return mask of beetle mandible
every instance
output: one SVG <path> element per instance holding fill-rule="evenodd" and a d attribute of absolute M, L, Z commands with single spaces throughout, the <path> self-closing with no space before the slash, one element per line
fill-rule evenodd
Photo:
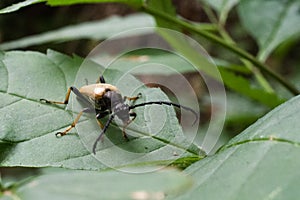
<path fill-rule="evenodd" d="M 131 110 L 135 108 L 153 104 L 173 106 L 179 108 L 187 110 L 193 113 L 196 117 L 195 123 L 199 117 L 197 112 L 190 108 L 176 103 L 165 101 L 154 101 L 146 102 L 134 105 L 130 105 L 124 102 L 127 100 L 132 101 L 137 100 L 141 96 L 141 92 L 136 96 L 132 97 L 122 96 L 117 87 L 106 83 L 104 77 L 101 75 L 97 83 L 84 86 L 79 89 L 73 86 L 69 87 L 64 102 L 55 101 L 51 101 L 46 99 L 40 99 L 40 101 L 51 104 L 68 104 L 69 99 L 71 91 L 75 94 L 78 100 L 86 106 L 82 111 L 81 110 L 71 125 L 62 132 L 56 133 L 56 136 L 64 136 L 76 125 L 80 118 L 83 113 L 91 113 L 95 112 L 97 121 L 102 130 L 94 143 L 93 148 L 93 153 L 96 154 L 96 148 L 97 144 L 103 137 L 110 124 L 116 115 L 124 124 L 122 132 L 124 137 L 127 141 L 128 139 L 125 130 L 128 125 L 136 118 L 137 114 Z M 110 115 L 104 126 L 102 124 L 99 120 L 108 115 Z"/>

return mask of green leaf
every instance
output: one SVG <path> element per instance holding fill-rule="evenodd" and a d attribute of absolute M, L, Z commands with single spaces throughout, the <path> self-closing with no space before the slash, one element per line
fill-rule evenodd
<path fill-rule="evenodd" d="M 264 61 L 269 55 L 277 46 L 293 36 L 299 36 L 300 32 L 300 27 L 297 25 L 300 19 L 300 15 L 299 11 L 300 7 L 300 3 L 298 0 L 272 1 L 258 0 L 254 1 L 250 0 L 241 0 L 238 9 L 242 24 L 257 41 L 259 45 L 260 50 L 258 55 L 260 60 Z"/>
<path fill-rule="evenodd" d="M 72 199 L 76 200 L 89 199 L 146 199 L 162 199 L 171 194 L 175 195 L 186 191 L 192 184 L 191 179 L 185 175 L 174 169 L 164 169 L 153 173 L 135 174 L 124 173 L 115 171 L 98 172 L 90 171 L 81 171 L 67 170 L 55 172 L 49 172 L 37 177 L 33 177 L 19 185 L 18 184 L 11 189 L 7 189 L 2 198 L 0 193 L 1 200 L 4 197 L 14 199 Z M 137 172 L 142 169 L 136 168 Z M 132 171 L 136 169 L 131 169 Z"/>
<path fill-rule="evenodd" d="M 238 94 L 231 92 L 227 92 L 226 95 L 227 99 L 226 116 L 226 126 L 233 127 L 235 132 L 244 130 L 247 127 L 252 124 L 265 114 L 267 111 L 268 113 L 268 107 L 267 107 L 249 99 L 246 99 Z M 232 135 L 231 131 L 228 131 L 230 135 Z"/>
<path fill-rule="evenodd" d="M 124 141 L 120 128 L 115 124 L 110 126 L 103 142 L 98 144 L 98 151 L 96 156 L 92 155 L 91 151 L 93 143 L 101 131 L 93 116 L 83 116 L 71 133 L 59 139 L 55 137 L 55 133 L 63 130 L 70 125 L 79 111 L 77 98 L 71 98 L 66 111 L 64 106 L 51 105 L 40 102 L 39 99 L 43 98 L 51 100 L 63 101 L 68 87 L 74 85 L 78 87 L 95 81 L 105 69 L 91 62 L 84 61 L 76 56 L 72 58 L 54 51 L 49 50 L 46 55 L 34 52 L 11 51 L 4 54 L 0 63 L 1 78 L 0 93 L 1 98 L 0 107 L 0 140 L 2 140 L 0 166 L 25 166 L 34 167 L 57 166 L 76 169 L 103 169 L 108 167 L 119 167 L 125 165 L 140 165 L 152 163 L 169 163 L 180 158 L 193 156 L 203 157 L 203 153 L 200 149 L 186 140 L 176 117 L 175 110 L 171 107 L 148 106 L 134 109 L 138 115 L 135 121 L 128 127 L 127 132 L 131 137 L 129 142 Z M 105 70 L 104 75 L 107 82 L 115 85 L 119 88 L 123 95 L 132 96 L 134 92 L 141 92 L 143 96 L 137 102 L 153 100 L 168 100 L 165 94 L 158 89 L 149 89 L 144 86 L 132 76 L 113 70 Z M 139 91 L 132 90 L 140 87 Z"/>
<path fill-rule="evenodd" d="M 148 15 L 142 14 L 133 14 L 125 17 L 121 17 L 113 16 L 103 20 L 90 22 L 86 22 L 75 25 L 73 25 L 43 33 L 26 37 L 12 41 L 0 44 L 0 49 L 4 50 L 22 48 L 34 45 L 38 45 L 51 42 L 64 42 L 73 40 L 84 39 L 103 40 L 108 38 L 123 31 L 130 29 L 137 29 L 134 34 L 136 35 L 141 34 L 146 34 L 145 29 L 139 29 L 137 28 L 142 28 L 146 26 L 154 26 L 154 21 L 152 17 Z"/>
<path fill-rule="evenodd" d="M 300 107 L 300 96 L 298 96 L 277 107 L 259 120 L 239 135 L 233 139 L 214 155 L 197 162 L 184 171 L 196 180 L 194 188 L 178 199 L 220 199 L 221 196 L 223 200 L 231 199 L 297 199 L 300 194 L 298 187 L 300 183 L 300 174 L 299 170 L 300 164 L 300 125 L 299 121 L 300 115 L 299 111 Z"/>

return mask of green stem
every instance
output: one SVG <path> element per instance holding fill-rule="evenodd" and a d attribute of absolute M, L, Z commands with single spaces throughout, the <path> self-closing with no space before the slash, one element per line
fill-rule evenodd
<path fill-rule="evenodd" d="M 191 24 L 187 22 L 174 17 L 147 6 L 148 5 L 143 5 L 141 8 L 143 11 L 156 17 L 158 17 L 164 20 L 169 22 L 180 26 L 186 30 L 197 34 L 207 39 L 217 43 L 250 62 L 255 66 L 261 70 L 263 72 L 267 74 L 280 83 L 288 90 L 293 94 L 296 95 L 300 94 L 300 91 L 292 85 L 279 75 L 271 70 L 264 64 L 259 61 L 253 56 L 247 52 L 232 44 L 233 43 L 228 43 L 223 40 L 223 39 L 212 34 L 199 29 Z"/>
<path fill-rule="evenodd" d="M 208 6 L 206 2 L 203 2 L 203 9 L 207 16 L 210 21 L 215 24 L 218 24 L 218 20 L 211 8 L 212 7 Z"/>
<path fill-rule="evenodd" d="M 256 79 L 261 86 L 262 87 L 269 93 L 274 93 L 274 91 L 273 89 L 268 82 L 264 77 L 262 73 L 258 69 L 253 67 L 253 66 L 248 60 L 240 58 L 242 59 L 240 59 L 244 64 L 254 75 Z M 223 26 L 223 25 L 219 23 L 218 26 L 219 32 L 221 36 L 222 36 L 224 40 L 231 44 L 236 45 L 236 43 L 226 31 Z"/>

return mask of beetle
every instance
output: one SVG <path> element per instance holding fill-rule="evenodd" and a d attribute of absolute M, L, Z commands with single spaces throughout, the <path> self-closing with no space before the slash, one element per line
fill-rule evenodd
<path fill-rule="evenodd" d="M 140 92 L 137 96 L 132 97 L 122 96 L 120 92 L 116 86 L 106 83 L 104 77 L 101 75 L 98 80 L 95 84 L 86 85 L 82 87 L 78 90 L 77 88 L 73 86 L 69 87 L 64 102 L 56 101 L 52 101 L 45 99 L 40 99 L 40 101 L 45 103 L 52 104 L 68 104 L 69 98 L 72 91 L 75 94 L 78 101 L 83 104 L 85 108 L 81 111 L 79 113 L 70 126 L 66 128 L 63 132 L 57 132 L 56 135 L 57 137 L 66 135 L 71 129 L 75 127 L 83 113 L 95 113 L 97 121 L 102 130 L 94 143 L 93 148 L 93 153 L 96 154 L 96 148 L 97 144 L 103 137 L 106 131 L 113 120 L 116 116 L 121 120 L 124 125 L 122 131 L 123 137 L 128 140 L 125 130 L 128 125 L 136 118 L 137 114 L 131 110 L 135 108 L 153 104 L 173 106 L 179 108 L 187 110 L 193 113 L 196 117 L 195 123 L 199 117 L 197 112 L 190 108 L 176 103 L 165 101 L 153 101 L 130 105 L 125 101 L 128 100 L 133 102 L 142 96 Z M 99 120 L 108 115 L 110 115 L 104 126 Z"/>

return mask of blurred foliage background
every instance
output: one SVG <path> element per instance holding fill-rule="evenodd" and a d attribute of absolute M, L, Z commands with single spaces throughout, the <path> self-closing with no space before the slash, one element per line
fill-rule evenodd
<path fill-rule="evenodd" d="M 0 15 L 0 45 L 11 41 L 15 41 L 21 38 L 38 35 L 44 33 L 84 22 L 90 22 L 98 20 L 102 20 L 112 16 L 119 16 L 124 17 L 138 12 L 125 4 L 115 3 L 85 4 L 57 7 L 52 7 L 44 3 L 40 3 L 25 7 L 15 12 Z M 227 108 L 225 125 L 219 143 L 216 145 L 215 150 L 227 143 L 230 139 L 243 131 L 261 117 L 275 107 L 265 105 L 227 87 L 226 89 L 227 101 Z M 294 84 L 299 90 L 300 74 L 300 58 L 299 54 L 300 50 L 300 41 L 298 35 L 294 37 L 289 38 L 282 43 L 267 58 L 263 63 L 266 63 L 270 69 L 282 75 L 284 79 Z M 187 1 L 177 0 L 172 1 L 178 15 L 198 26 L 198 21 L 202 25 L 207 25 L 208 31 L 214 33 L 219 32 L 212 27 L 218 23 L 218 14 L 206 0 L 189 0 Z M 238 74 L 242 80 L 250 81 L 250 85 L 255 88 L 259 85 L 252 71 L 246 69 L 242 62 L 240 57 L 228 50 L 228 49 L 197 35 L 186 31 L 186 33 L 195 38 L 216 61 L 221 63 L 225 61 L 230 64 L 240 64 L 233 73 L 234 75 Z M 84 58 L 89 54 L 91 50 L 99 44 L 100 40 L 88 38 L 63 41 L 62 37 L 60 40 L 26 47 L 18 48 L 25 51 L 30 50 L 45 53 L 50 49 L 69 55 L 77 55 Z M 238 10 L 234 7 L 230 12 L 224 28 L 226 32 L 238 45 L 242 49 L 256 57 L 260 50 L 257 38 L 252 37 L 247 28 L 242 24 Z M 7 180 L 2 182 L 0 178 L 0 192 L 14 191 L 10 189 L 10 183 L 14 183 L 18 186 L 18 181 L 27 177 L 36 176 L 43 174 L 50 174 L 57 169 L 38 169 L 40 159 L 43 164 L 43 159 L 37 158 L 33 153 L 33 164 L 29 165 L 37 168 L 0 168 L 1 178 Z M 182 73 L 189 81 L 197 93 L 201 108 L 201 125 L 206 128 L 212 115 L 217 115 L 220 110 L 216 109 L 211 109 L 213 103 L 219 104 L 221 102 L 210 102 L 208 93 L 203 81 L 199 80 L 199 74 L 191 72 Z M 240 162 L 243 158 L 252 156 L 252 152 L 258 148 L 249 149 L 239 151 L 247 155 L 241 154 L 233 159 L 232 163 L 233 169 L 230 163 L 224 172 L 219 174 L 212 172 L 212 176 L 216 174 L 217 179 L 206 180 L 215 188 L 215 184 L 214 180 L 223 180 L 227 183 L 226 176 L 233 171 L 238 171 L 232 185 L 238 186 L 248 183 L 248 172 L 246 172 L 247 178 L 243 180 L 240 175 L 245 175 L 240 170 L 246 169 L 243 162 Z M 277 154 L 264 154 L 266 159 L 270 158 L 275 160 L 268 161 L 264 172 L 269 172 L 271 167 L 273 171 L 268 177 L 268 173 L 260 173 L 265 176 L 251 172 L 259 178 L 263 177 L 269 185 L 276 182 L 272 178 L 280 174 L 284 178 L 284 174 L 281 170 L 288 168 L 284 164 L 290 165 L 294 160 L 299 161 L 297 151 L 287 162 L 277 162 Z M 277 119 L 284 121 L 284 114 L 294 117 L 298 114 L 292 112 L 293 108 L 287 106 L 280 110 L 272 112 L 268 119 L 273 128 L 277 130 L 284 129 L 295 133 L 297 126 L 290 126 L 289 122 L 285 122 L 283 129 L 276 121 L 275 126 L 272 120 Z M 200 162 L 196 163 L 195 168 L 191 167 L 191 171 L 187 170 L 188 173 L 197 173 L 197 181 L 202 181 L 210 172 L 215 170 L 216 162 L 224 167 L 223 163 L 218 163 L 221 159 L 214 159 L 214 157 L 208 157 L 208 164 L 210 161 L 212 166 L 207 167 L 201 175 L 202 163 Z M 266 75 L 266 79 L 274 89 L 276 95 L 286 100 L 293 96 L 281 85 Z M 155 82 L 162 79 L 176 80 L 176 75 L 170 75 L 158 74 L 154 75 L 144 74 L 137 77 L 144 82 Z M 250 128 L 247 134 L 243 134 L 243 142 L 258 139 L 256 138 L 251 138 L 251 133 L 255 134 L 259 132 L 260 126 Z M 20 1 L 2 0 L 0 3 L 0 7 L 4 8 Z M 109 182 L 111 177 L 118 181 L 119 174 L 109 174 L 109 176 L 103 175 L 108 179 L 103 179 Z M 89 172 L 87 179 L 80 177 L 80 180 L 88 182 L 90 178 L 95 176 L 94 172 Z M 203 137 L 202 128 L 195 142 L 201 143 Z M 198 157 L 194 160 L 187 157 L 187 161 L 181 163 L 187 162 L 187 167 L 200 158 Z M 248 164 L 256 161 L 256 156 L 260 158 L 261 153 L 258 149 L 255 159 L 244 162 Z M 296 139 L 298 135 L 293 135 L 292 141 L 294 146 L 300 146 Z M 172 93 L 167 88 L 162 88 L 170 97 L 170 99 L 176 101 L 172 96 Z M 0 143 L 2 150 L 13 148 L 5 143 Z M 278 164 L 283 164 L 279 174 L 273 166 Z M 264 140 L 273 140 L 273 136 L 266 133 Z M 135 42 L 139 43 L 143 43 L 142 39 L 137 36 Z M 186 188 L 190 183 L 190 179 L 184 179 Z M 257 189 L 262 189 L 256 183 L 252 192 Z M 268 144 L 263 144 L 262 150 L 269 148 Z M 106 50 L 112 53 L 117 46 Z M 224 189 L 224 194 L 228 194 L 227 187 L 220 187 Z M 282 157 L 286 158 L 287 153 L 282 150 Z M 291 185 L 296 185 L 293 181 L 297 179 L 290 178 Z M 56 186 L 57 176 L 55 181 L 48 183 Z M 57 163 L 55 162 L 48 165 L 57 167 Z M 177 189 L 183 185 L 178 184 L 173 187 Z M 207 193 L 213 196 L 214 192 L 207 190 Z M 263 124 L 261 128 L 268 127 L 269 124 Z M 0 161 L 5 158 L 5 155 L 1 154 Z M 150 87 L 156 87 L 161 85 L 151 84 Z M 67 60 L 63 55 L 57 55 L 51 52 L 60 58 L 63 57 Z M 227 155 L 220 153 L 219 155 L 223 156 L 227 159 Z M 201 194 L 202 192 L 195 192 L 195 196 Z M 242 165 L 235 168 L 237 162 Z M 290 0 L 289 3 L 293 3 L 297 1 Z M 15 156 L 13 150 L 10 156 Z M 99 181 L 100 180 L 94 180 L 95 185 Z M 82 152 L 79 152 L 78 157 L 80 158 Z M 56 139 L 52 135 L 48 138 Z M 232 143 L 226 147 L 231 148 Z M 43 188 L 45 192 L 49 188 Z M 96 188 L 93 192 L 99 192 Z M 182 180 L 180 176 L 178 183 Z M 72 177 L 69 181 L 73 183 Z M 23 159 L 22 154 L 18 154 Z M 80 163 L 85 163 L 79 159 Z M 107 191 L 109 196 L 111 191 Z M 245 197 L 250 197 L 246 193 Z M 278 113 L 283 116 L 277 116 Z M 291 170 L 297 172 L 300 170 Z M 79 151 L 83 150 L 78 147 Z M 292 127 L 296 127 L 294 131 Z M 176 173 L 174 177 L 178 177 Z M 145 180 L 149 180 L 148 176 Z M 12 184 L 12 188 L 16 186 Z M 294 100 L 297 107 L 296 100 Z"/>

